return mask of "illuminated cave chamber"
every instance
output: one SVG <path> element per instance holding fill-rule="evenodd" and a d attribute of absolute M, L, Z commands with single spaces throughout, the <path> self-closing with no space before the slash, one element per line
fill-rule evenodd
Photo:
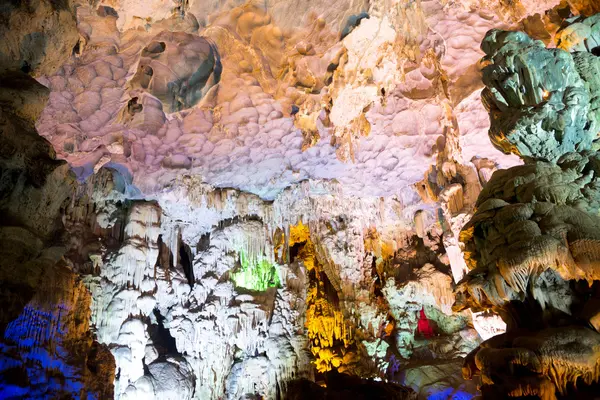
<path fill-rule="evenodd" d="M 508 397 L 587 398 L 595 392 L 600 374 L 597 270 L 599 230 L 600 21 L 597 1 L 449 1 L 433 0 L 296 2 L 98 1 L 13 1 L 0 10 L 0 140 L 0 398 L 147 399 L 375 399 L 500 399 Z"/>

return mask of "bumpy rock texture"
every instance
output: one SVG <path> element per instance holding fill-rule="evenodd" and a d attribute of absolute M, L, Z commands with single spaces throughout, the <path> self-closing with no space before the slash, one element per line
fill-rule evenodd
<path fill-rule="evenodd" d="M 82 6 L 77 9 L 81 56 L 39 81 L 53 90 L 50 101 L 37 125 L 43 136 L 52 142 L 60 157 L 68 160 L 82 179 L 106 164 L 129 170 L 135 186 L 150 195 L 185 173 L 202 177 L 202 181 L 220 187 L 235 187 L 273 200 L 282 189 L 307 179 L 341 181 L 346 192 L 358 195 L 395 196 L 410 204 L 419 198 L 413 187 L 436 157 L 434 145 L 454 117 L 458 126 L 458 133 L 467 163 L 474 157 L 493 157 L 502 167 L 513 166 L 518 160 L 515 156 L 502 157 L 484 140 L 487 126 L 479 96 L 481 85 L 476 65 L 481 53 L 477 47 L 488 29 L 518 22 L 523 16 L 500 18 L 462 5 L 431 0 L 396 4 L 349 2 L 330 7 L 309 3 L 304 8 L 288 2 L 272 4 L 238 3 L 207 10 L 199 3 L 182 4 L 183 12 L 173 2 L 173 14 L 161 21 L 147 20 L 162 14 L 157 10 L 170 2 L 155 2 L 156 13 L 143 17 L 145 26 L 126 30 L 119 21 L 132 21 L 140 10 L 124 2 L 111 2 L 97 9 Z"/>
<path fill-rule="evenodd" d="M 491 31 L 485 38 L 481 48 L 487 53 L 482 63 L 490 63 L 484 69 L 484 82 L 487 86 L 481 95 L 489 111 L 492 123 L 490 134 L 493 143 L 500 149 L 527 157 L 555 162 L 566 153 L 589 149 L 599 129 L 598 113 L 600 102 L 597 94 L 600 88 L 598 78 L 599 66 L 596 55 L 585 52 L 568 53 L 559 49 L 546 49 L 542 41 L 534 41 L 522 32 Z M 573 51 L 578 48 L 566 39 L 576 34 L 560 32 L 560 46 Z M 587 42 L 589 47 L 594 48 L 595 39 L 591 37 Z M 593 17 L 586 20 L 593 27 Z"/>
<path fill-rule="evenodd" d="M 593 1 L 359 1 L 162 1 L 114 0 L 92 1 L 12 1 L 0 7 L 0 234 L 0 398 L 162 399 L 393 398 L 473 398 L 478 387 L 461 376 L 459 365 L 467 358 L 467 379 L 479 368 L 484 378 L 484 394 L 566 391 L 577 376 L 588 384 L 596 380 L 596 331 L 580 326 L 583 319 L 598 327 L 595 273 L 598 159 L 594 140 L 598 129 L 598 19 L 581 17 L 598 11 Z M 520 363 L 532 370 L 529 386 L 510 380 L 490 387 L 500 362 Z M 488 130 L 504 151 L 517 149 L 527 164 L 491 175 L 498 168 L 521 164 L 516 155 L 501 155 L 486 138 Z M 550 50 L 524 34 L 488 30 L 514 27 L 565 50 Z M 584 339 L 585 349 L 574 351 L 573 335 Z M 513 330 L 542 326 L 550 329 L 534 333 Z M 569 282 L 576 279 L 588 280 L 589 286 Z M 482 97 L 492 116 L 490 128 Z M 452 289 L 467 274 L 456 295 Z M 535 318 L 522 318 L 525 307 Z"/>
<path fill-rule="evenodd" d="M 110 345 L 118 370 L 114 395 L 125 398 L 181 398 L 220 398 L 224 393 L 232 399 L 255 394 L 271 399 L 287 392 L 287 383 L 300 377 L 314 379 L 314 374 L 335 369 L 343 373 L 382 378 L 397 372 L 389 370 L 390 358 L 400 364 L 412 356 L 412 341 L 417 328 L 419 311 L 425 306 L 428 319 L 436 324 L 437 341 L 421 340 L 420 349 L 453 358 L 464 356 L 479 342 L 475 331 L 467 329 L 467 315 L 451 316 L 450 307 L 454 300 L 447 266 L 433 250 L 424 260 L 435 262 L 437 266 L 390 256 L 410 246 L 423 246 L 422 238 L 413 239 L 391 208 L 387 213 L 396 223 L 380 234 L 368 227 L 383 224 L 381 212 L 389 206 L 340 196 L 316 200 L 310 194 L 320 188 L 307 185 L 285 191 L 273 204 L 233 190 L 213 191 L 189 180 L 181 183 L 172 202 L 128 201 L 123 178 L 117 171 L 103 168 L 79 192 L 66 224 L 73 234 L 71 259 L 81 260 L 75 267 L 85 275 L 84 281 L 92 295 L 92 319 L 99 342 Z M 181 223 L 182 212 L 205 216 L 194 220 L 193 231 Z M 166 369 L 170 375 L 163 380 L 152 371 Z M 380 285 L 386 288 L 374 296 L 371 288 Z M 362 205 L 349 212 L 347 204 Z M 397 275 L 403 262 L 403 275 Z M 406 287 L 399 293 L 393 288 Z"/>
<path fill-rule="evenodd" d="M 4 3 L 0 9 L 0 34 L 3 39 L 0 49 L 0 73 L 19 70 L 28 73 L 33 73 L 38 76 L 52 74 L 60 67 L 69 60 L 79 40 L 73 8 L 73 4 L 70 0 L 58 1 L 38 1 L 18 0 Z"/>
<path fill-rule="evenodd" d="M 596 390 L 600 377 L 597 286 L 600 272 L 600 254 L 598 250 L 600 235 L 600 194 L 597 115 L 598 77 L 600 58 L 595 55 L 598 16 L 585 19 L 573 19 L 572 24 L 556 33 L 560 49 L 546 49 L 523 33 L 494 31 L 488 33 L 481 47 L 486 51 L 484 81 L 488 86 L 484 94 L 491 118 L 490 139 L 501 147 L 524 157 L 525 165 L 495 172 L 479 196 L 475 214 L 461 232 L 469 272 L 459 285 L 455 309 L 494 310 L 502 315 L 508 326 L 508 331 L 485 342 L 468 357 L 464 369 L 465 378 L 480 373 L 483 393 L 491 398 L 534 395 L 549 400 L 557 395 L 574 396 L 577 388 L 584 393 Z M 584 34 L 588 48 L 582 44 Z"/>

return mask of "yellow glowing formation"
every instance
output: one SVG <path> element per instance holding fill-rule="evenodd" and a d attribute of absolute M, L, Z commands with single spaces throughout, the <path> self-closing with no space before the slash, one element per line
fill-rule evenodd
<path fill-rule="evenodd" d="M 355 361 L 356 356 L 352 350 L 354 342 L 352 332 L 339 307 L 335 306 L 328 297 L 325 288 L 328 283 L 325 275 L 320 270 L 316 257 L 308 226 L 300 224 L 290 227 L 289 242 L 290 247 L 299 244 L 303 244 L 298 252 L 298 256 L 303 262 L 310 279 L 306 300 L 307 307 L 305 324 L 309 340 L 311 353 L 315 356 L 315 367 L 320 372 L 325 372 L 335 368 L 343 373 L 347 363 Z"/>

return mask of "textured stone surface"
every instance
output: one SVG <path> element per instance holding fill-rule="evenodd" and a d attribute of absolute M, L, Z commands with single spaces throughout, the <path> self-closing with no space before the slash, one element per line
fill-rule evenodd
<path fill-rule="evenodd" d="M 462 360 L 458 359 L 453 361 L 447 362 L 429 363 L 425 362 L 423 366 L 417 365 L 408 366 L 403 373 L 403 377 L 399 381 L 403 384 L 413 388 L 418 394 L 418 399 L 442 398 L 455 399 L 472 399 L 477 392 L 476 384 L 465 380 L 461 375 L 460 371 Z"/>
<path fill-rule="evenodd" d="M 496 172 L 478 199 L 478 210 L 474 217 L 464 228 L 460 238 L 466 243 L 465 252 L 470 271 L 468 280 L 470 296 L 475 296 L 475 303 L 486 307 L 501 306 L 510 300 L 523 299 L 537 280 L 548 281 L 532 294 L 545 306 L 560 309 L 570 313 L 570 298 L 568 289 L 563 282 L 564 289 L 566 298 L 554 292 L 551 296 L 544 294 L 544 287 L 557 279 L 547 275 L 555 271 L 565 280 L 578 279 L 597 280 L 596 266 L 597 260 L 594 244 L 598 239 L 598 202 L 597 153 L 573 154 L 567 155 L 558 165 L 540 162 Z M 580 179 L 584 170 L 589 171 L 584 179 Z"/>
<path fill-rule="evenodd" d="M 62 231 L 60 214 L 65 202 L 74 188 L 74 178 L 66 163 L 56 160 L 50 144 L 38 136 L 31 122 L 20 118 L 7 107 L 2 107 L 2 112 L 0 116 L 2 149 L 0 151 L 0 205 L 2 226 L 0 229 L 2 240 L 0 267 L 0 278 L 3 282 L 3 296 L 9 306 L 3 308 L 1 326 L 5 327 L 8 322 L 17 315 L 38 288 L 45 270 L 53 266 L 65 252 L 65 248 L 60 239 Z M 31 98 L 32 103 L 36 103 L 36 98 Z"/>
<path fill-rule="evenodd" d="M 517 333 L 500 335 L 483 344 L 482 347 L 468 357 L 463 368 L 465 378 L 471 378 L 474 371 L 480 372 L 483 385 L 482 394 L 487 397 L 494 398 L 500 393 L 511 393 L 513 397 L 535 396 L 539 398 L 556 398 L 557 395 L 572 396 L 574 391 L 571 386 L 577 382 L 583 398 L 590 398 L 596 390 L 599 377 L 600 362 L 597 348 L 600 335 L 596 331 L 580 326 L 567 326 L 558 328 L 551 328 L 533 333 Z M 524 368 L 517 373 L 508 371 L 506 365 L 519 365 Z"/>
<path fill-rule="evenodd" d="M 0 6 L 0 29 L 3 39 L 0 49 L 0 294 L 2 305 L 0 316 L 0 398 L 111 398 L 113 393 L 112 384 L 115 374 L 114 361 L 108 349 L 96 342 L 90 329 L 90 294 L 64 257 L 67 247 L 62 217 L 76 186 L 75 177 L 66 162 L 58 160 L 50 143 L 39 136 L 34 126 L 48 99 L 49 90 L 24 72 L 43 74 L 52 72 L 68 58 L 77 39 L 74 14 L 68 2 L 11 2 Z"/>
<path fill-rule="evenodd" d="M 522 33 L 491 31 L 482 45 L 492 63 L 484 71 L 484 80 L 488 86 L 484 91 L 492 122 L 490 137 L 498 146 L 522 155 L 526 164 L 495 172 L 479 196 L 474 215 L 460 233 L 469 272 L 458 285 L 455 310 L 470 308 L 474 311 L 496 310 L 507 324 L 507 332 L 485 341 L 466 358 L 462 374 L 468 379 L 480 374 L 483 396 L 493 398 L 531 396 L 553 399 L 559 396 L 587 398 L 597 390 L 599 375 L 597 316 L 598 304 L 596 287 L 599 276 L 599 212 L 598 155 L 595 141 L 597 133 L 598 58 L 583 45 L 583 35 L 590 35 L 589 44 L 595 43 L 593 27 L 597 18 L 573 20 L 572 29 L 566 26 L 557 34 L 559 46 L 572 52 L 546 49 Z M 569 116 L 561 116 L 562 111 L 568 111 Z"/>
<path fill-rule="evenodd" d="M 219 82 L 222 68 L 219 55 L 216 46 L 204 38 L 181 32 L 163 32 L 153 38 L 147 46 L 143 48 L 136 72 L 129 83 L 131 96 L 139 91 L 146 90 L 161 101 L 166 112 L 174 112 L 189 108 L 199 102 L 213 86 Z M 128 107 L 128 113 L 133 114 L 138 110 Z"/>
<path fill-rule="evenodd" d="M 4 398 L 84 397 L 111 398 L 113 394 L 113 381 L 116 371 L 113 358 L 108 349 L 95 341 L 89 325 L 90 317 L 90 295 L 80 278 L 65 265 L 59 264 L 46 267 L 41 279 L 44 283 L 24 308 L 18 317 L 9 323 L 0 342 L 0 357 L 2 361 L 0 368 L 0 394 Z"/>
<path fill-rule="evenodd" d="M 600 67 L 600 60 L 595 57 L 574 56 L 562 50 L 546 49 L 542 41 L 534 41 L 522 32 L 490 31 L 481 45 L 486 54 L 483 63 L 488 64 L 483 70 L 483 81 L 487 86 L 482 95 L 491 119 L 490 138 L 499 149 L 529 158 L 555 162 L 565 153 L 590 149 L 598 130 L 596 89 L 598 77 L 590 72 Z"/>
<path fill-rule="evenodd" d="M 37 1 L 24 0 L 5 2 L 0 9 L 0 35 L 3 39 L 0 45 L 0 73 L 20 70 L 26 73 L 33 72 L 37 75 L 51 74 L 62 65 L 68 61 L 79 38 L 76 27 L 76 22 L 73 10 L 73 4 L 70 0 L 60 1 L 41 0 Z"/>
<path fill-rule="evenodd" d="M 557 32 L 556 39 L 558 47 L 570 52 L 588 52 L 597 55 L 598 49 L 600 45 L 600 19 L 597 14 L 588 18 L 581 17 L 572 19 L 570 24 Z"/>
<path fill-rule="evenodd" d="M 412 390 L 398 385 L 386 385 L 380 382 L 364 380 L 359 379 L 342 374 L 331 373 L 326 376 L 326 387 L 322 387 L 315 383 L 310 381 L 304 380 L 292 381 L 290 391 L 286 399 L 290 400 L 310 398 L 315 399 L 339 399 L 351 397 L 358 400 L 367 399 L 387 399 L 402 400 L 417 399 L 416 393 Z"/>
<path fill-rule="evenodd" d="M 476 64 L 481 55 L 478 45 L 487 30 L 503 23 L 488 14 L 456 5 L 446 8 L 432 0 L 415 6 L 399 5 L 387 11 L 384 4 L 366 5 L 358 2 L 339 8 L 331 8 L 318 19 L 320 5 L 310 3 L 316 14 L 295 12 L 292 4 L 278 2 L 271 7 L 244 5 L 217 9 L 217 5 L 190 3 L 184 16 L 149 22 L 146 29 L 118 30 L 119 17 L 82 7 L 78 9 L 79 28 L 86 41 L 81 58 L 41 81 L 53 90 L 49 104 L 37 126 L 53 144 L 60 156 L 68 160 L 83 178 L 107 163 L 130 170 L 135 184 L 147 194 L 155 193 L 182 173 L 202 176 L 206 183 L 245 190 L 273 199 L 285 186 L 307 179 L 338 179 L 347 192 L 362 195 L 395 195 L 410 203 L 417 198 L 411 186 L 420 180 L 435 156 L 434 143 L 443 134 L 449 112 L 466 125 L 457 134 L 467 140 L 467 163 L 473 155 L 492 154 L 502 166 L 514 165 L 516 158 L 501 158 L 483 138 L 487 129 L 485 117 L 480 117 L 482 126 L 472 130 L 474 115 L 483 115 L 476 93 L 481 86 Z M 203 100 L 177 114 L 171 100 L 165 100 L 159 75 L 174 83 L 167 65 L 175 74 L 188 56 L 182 47 L 168 41 L 155 39 L 156 35 L 185 35 L 181 32 L 208 39 L 218 52 L 222 67 L 221 80 L 210 91 L 200 90 Z M 164 42 L 167 49 L 151 61 L 162 65 L 155 78 L 158 91 L 136 91 L 151 42 Z M 340 31 L 350 15 L 363 11 L 370 14 L 340 42 Z M 188 23 L 191 14 L 203 22 L 200 26 Z M 410 18 L 411 24 L 402 25 L 401 18 Z M 453 111 L 460 103 L 461 111 Z"/>
<path fill-rule="evenodd" d="M 401 298 L 413 308 L 401 312 L 413 325 L 399 317 L 391 320 L 386 316 L 388 307 L 402 307 L 383 297 L 373 301 L 368 293 L 374 279 L 361 267 L 378 257 L 382 261 L 403 247 L 403 234 L 399 237 L 392 232 L 404 223 L 397 219 L 382 225 L 379 205 L 356 211 L 350 216 L 346 207 L 350 199 L 315 199 L 299 188 L 277 199 L 274 205 L 236 191 L 204 192 L 191 184 L 179 199 L 196 199 L 181 211 L 204 216 L 203 224 L 188 215 L 185 224 L 173 202 L 158 203 L 143 201 L 127 202 L 126 211 L 112 206 L 127 195 L 119 173 L 104 168 L 79 191 L 67 221 L 67 228 L 77 235 L 71 243 L 70 258 L 80 260 L 75 266 L 87 275 L 84 280 L 92 295 L 92 318 L 99 342 L 110 345 L 119 372 L 115 388 L 116 397 L 157 396 L 164 391 L 185 398 L 237 398 L 249 395 L 275 397 L 275 391 L 286 392 L 287 383 L 298 376 L 313 377 L 308 349 L 318 356 L 324 370 L 332 368 L 373 376 L 383 376 L 387 369 L 390 352 L 404 351 L 404 345 L 390 349 L 394 324 L 404 333 L 412 336 L 420 308 L 426 306 L 432 319 L 438 323 L 442 339 L 431 344 L 420 342 L 422 351 L 450 357 L 467 354 L 478 342 L 476 334 L 462 337 L 467 317 L 454 318 L 445 314 L 453 301 L 449 276 L 428 266 L 412 277 L 406 288 L 423 287 L 404 291 Z M 241 268 L 250 268 L 249 277 L 263 263 L 273 265 L 278 277 L 264 286 L 241 286 L 237 275 Z M 172 366 L 164 366 L 174 378 L 158 381 L 148 370 L 166 358 L 180 360 Z M 386 291 L 393 291 L 395 280 L 386 278 L 398 262 L 392 260 L 379 279 L 387 280 Z M 387 227 L 377 238 L 368 230 L 369 220 Z M 303 229 L 282 225 L 303 219 Z M 285 243 L 298 249 L 298 256 L 287 261 L 291 250 Z M 434 296 L 426 294 L 433 284 L 440 287 Z M 124 233 L 111 243 L 116 227 Z M 270 239 L 287 230 L 282 241 Z M 313 292 L 313 285 L 323 288 L 322 294 Z M 174 392 L 173 379 L 179 382 L 180 390 Z M 93 201 L 94 207 L 86 206 L 85 198 Z M 309 239 L 317 249 L 307 249 Z M 310 271 L 320 271 L 320 278 Z M 444 298 L 439 305 L 436 296 Z"/>

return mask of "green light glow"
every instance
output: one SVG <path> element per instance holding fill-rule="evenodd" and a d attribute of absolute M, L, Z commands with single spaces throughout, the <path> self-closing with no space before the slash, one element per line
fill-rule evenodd
<path fill-rule="evenodd" d="M 276 287 L 280 286 L 279 272 L 276 264 L 272 264 L 267 260 L 263 258 L 258 258 L 255 260 L 250 260 L 244 252 L 239 252 L 241 266 L 237 272 L 232 273 L 231 277 L 236 286 L 255 291 L 264 291 L 270 287 Z"/>

